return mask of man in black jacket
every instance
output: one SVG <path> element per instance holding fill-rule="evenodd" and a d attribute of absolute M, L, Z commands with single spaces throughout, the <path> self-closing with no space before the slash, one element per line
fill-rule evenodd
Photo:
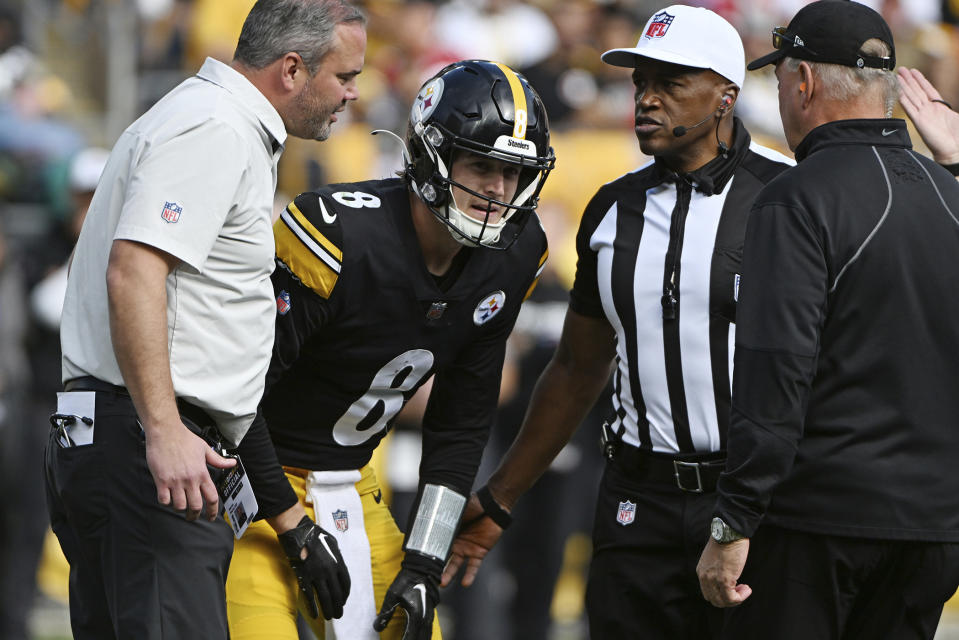
<path fill-rule="evenodd" d="M 894 42 L 884 19 L 866 6 L 842 0 L 821 0 L 804 7 L 786 28 L 773 30 L 776 51 L 749 64 L 750 70 L 775 62 L 783 127 L 799 164 L 768 184 L 757 198 L 746 232 L 726 473 L 720 477 L 710 540 L 697 567 L 703 593 L 714 605 L 730 607 L 724 638 L 933 638 L 943 604 L 959 585 L 959 477 L 952 471 L 959 457 L 957 380 L 959 376 L 959 325 L 955 322 L 959 284 L 959 185 L 945 169 L 912 150 L 903 120 L 889 119 L 897 95 Z"/>

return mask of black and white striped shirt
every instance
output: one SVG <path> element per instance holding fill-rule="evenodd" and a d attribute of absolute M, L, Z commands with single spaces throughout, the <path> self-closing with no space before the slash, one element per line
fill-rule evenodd
<path fill-rule="evenodd" d="M 585 210 L 577 237 L 578 264 L 570 305 L 578 314 L 608 318 L 617 336 L 612 428 L 626 443 L 647 450 L 669 453 L 711 452 L 724 449 L 728 420 L 735 338 L 735 313 L 746 221 L 754 199 L 763 186 L 792 163 L 786 156 L 751 142 L 748 133 L 736 119 L 735 143 L 726 158 L 720 156 L 695 172 L 678 176 L 656 160 L 601 187 Z"/>

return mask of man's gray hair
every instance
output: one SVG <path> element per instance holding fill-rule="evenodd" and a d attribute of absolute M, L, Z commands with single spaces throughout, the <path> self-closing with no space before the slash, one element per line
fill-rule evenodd
<path fill-rule="evenodd" d="M 346 0 L 257 0 L 245 20 L 234 55 L 234 60 L 254 69 L 262 69 L 291 51 L 299 54 L 310 74 L 315 74 L 322 59 L 332 49 L 335 26 L 347 23 L 366 24 L 366 18 L 363 12 Z"/>
<path fill-rule="evenodd" d="M 846 101 L 870 94 L 880 94 L 883 102 L 886 117 L 892 117 L 894 108 L 899 96 L 899 85 L 895 72 L 881 69 L 869 68 L 859 68 L 836 64 L 806 61 L 822 84 L 826 96 L 835 101 Z M 865 42 L 861 48 L 861 53 L 879 57 L 891 56 L 891 47 L 881 40 L 874 38 Z M 801 61 L 795 58 L 786 57 L 784 62 L 788 71 L 796 71 Z"/>

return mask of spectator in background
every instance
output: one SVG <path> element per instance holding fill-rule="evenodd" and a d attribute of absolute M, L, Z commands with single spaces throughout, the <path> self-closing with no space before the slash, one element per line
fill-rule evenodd
<path fill-rule="evenodd" d="M 575 115 L 579 110 L 592 104 L 596 100 L 597 86 L 592 73 L 597 55 L 594 37 L 601 23 L 601 7 L 588 0 L 562 0 L 549 7 L 549 16 L 554 25 L 558 42 L 548 56 L 538 63 L 525 67 L 522 71 L 538 89 L 550 115 L 551 125 L 557 128 L 567 128 L 575 119 Z"/>
<path fill-rule="evenodd" d="M 462 58 L 476 58 L 498 60 L 515 68 L 524 68 L 539 63 L 552 53 L 558 45 L 556 33 L 553 25 L 545 13 L 534 5 L 518 0 L 451 0 L 438 8 L 435 35 L 441 45 L 455 52 Z"/>
<path fill-rule="evenodd" d="M 44 518 L 36 527 L 37 514 L 43 514 L 42 491 L 30 490 L 41 487 L 41 470 L 38 464 L 45 430 L 28 420 L 25 403 L 29 373 L 24 342 L 27 326 L 23 277 L 20 267 L 9 250 L 7 240 L 0 226 L 0 497 L 0 630 L 0 638 L 7 640 L 28 640 L 27 620 L 34 600 L 36 566 L 43 538 Z M 31 431 L 39 432 L 39 448 L 35 444 L 38 440 Z"/>
<path fill-rule="evenodd" d="M 365 101 L 364 115 L 373 127 L 391 130 L 399 129 L 406 125 L 409 104 L 413 101 L 423 82 L 448 65 L 461 59 L 454 50 L 442 43 L 436 36 L 437 3 L 430 0 L 414 0 L 405 2 L 385 2 L 372 8 L 371 29 L 376 28 L 379 45 L 369 63 L 381 73 L 383 87 L 377 96 Z M 396 145 L 384 137 L 380 137 L 381 146 L 391 152 L 396 151 Z M 397 161 L 388 166 L 397 167 Z"/>
<path fill-rule="evenodd" d="M 610 47 L 604 44 L 632 40 L 639 26 L 632 18 L 632 14 L 613 5 L 602 6 L 588 0 L 564 0 L 551 6 L 548 10 L 558 37 L 558 44 L 547 58 L 523 71 L 539 87 L 554 126 L 566 129 L 576 126 L 589 126 L 603 128 L 619 128 L 630 119 L 632 110 L 632 85 L 627 71 L 601 63 L 598 55 Z"/>
<path fill-rule="evenodd" d="M 22 43 L 19 16 L 9 8 L 0 8 L 0 199 L 18 202 L 43 203 L 48 194 L 45 182 L 47 168 L 58 162 L 64 162 L 83 147 L 83 138 L 75 128 L 62 120 L 58 114 L 67 104 L 68 89 L 61 79 L 49 73 L 40 59 Z"/>
<path fill-rule="evenodd" d="M 49 336 L 49 341 L 40 337 L 39 341 L 55 346 L 56 358 L 50 358 L 48 364 L 34 369 L 35 387 L 39 384 L 45 394 L 44 403 L 49 403 L 49 392 L 60 388 L 60 365 L 59 328 L 67 282 L 69 259 L 78 237 L 99 180 L 110 152 L 99 147 L 89 147 L 79 152 L 70 160 L 67 179 L 70 210 L 65 219 L 37 243 L 31 262 L 31 270 L 35 275 L 29 279 L 29 307 L 38 329 Z M 31 358 L 34 362 L 43 357 L 36 353 L 37 341 L 31 338 Z"/>

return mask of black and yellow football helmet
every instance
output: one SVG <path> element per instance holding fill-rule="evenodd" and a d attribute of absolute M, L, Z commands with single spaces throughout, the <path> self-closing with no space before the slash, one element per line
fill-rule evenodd
<path fill-rule="evenodd" d="M 503 64 L 481 60 L 467 60 L 451 64 L 440 71 L 422 86 L 412 107 L 406 141 L 411 156 L 405 172 L 412 188 L 437 218 L 448 226 L 453 237 L 464 245 L 505 249 L 515 240 L 536 208 L 540 191 L 555 162 L 555 154 L 550 146 L 548 121 L 543 102 L 525 78 Z M 453 181 L 450 171 L 455 154 L 463 151 L 475 153 L 519 166 L 519 181 L 515 194 L 510 202 L 496 201 Z M 457 206 L 451 190 L 453 185 L 487 201 L 487 212 L 485 220 L 469 216 Z M 496 222 L 490 221 L 490 206 L 503 207 L 504 215 Z"/>

